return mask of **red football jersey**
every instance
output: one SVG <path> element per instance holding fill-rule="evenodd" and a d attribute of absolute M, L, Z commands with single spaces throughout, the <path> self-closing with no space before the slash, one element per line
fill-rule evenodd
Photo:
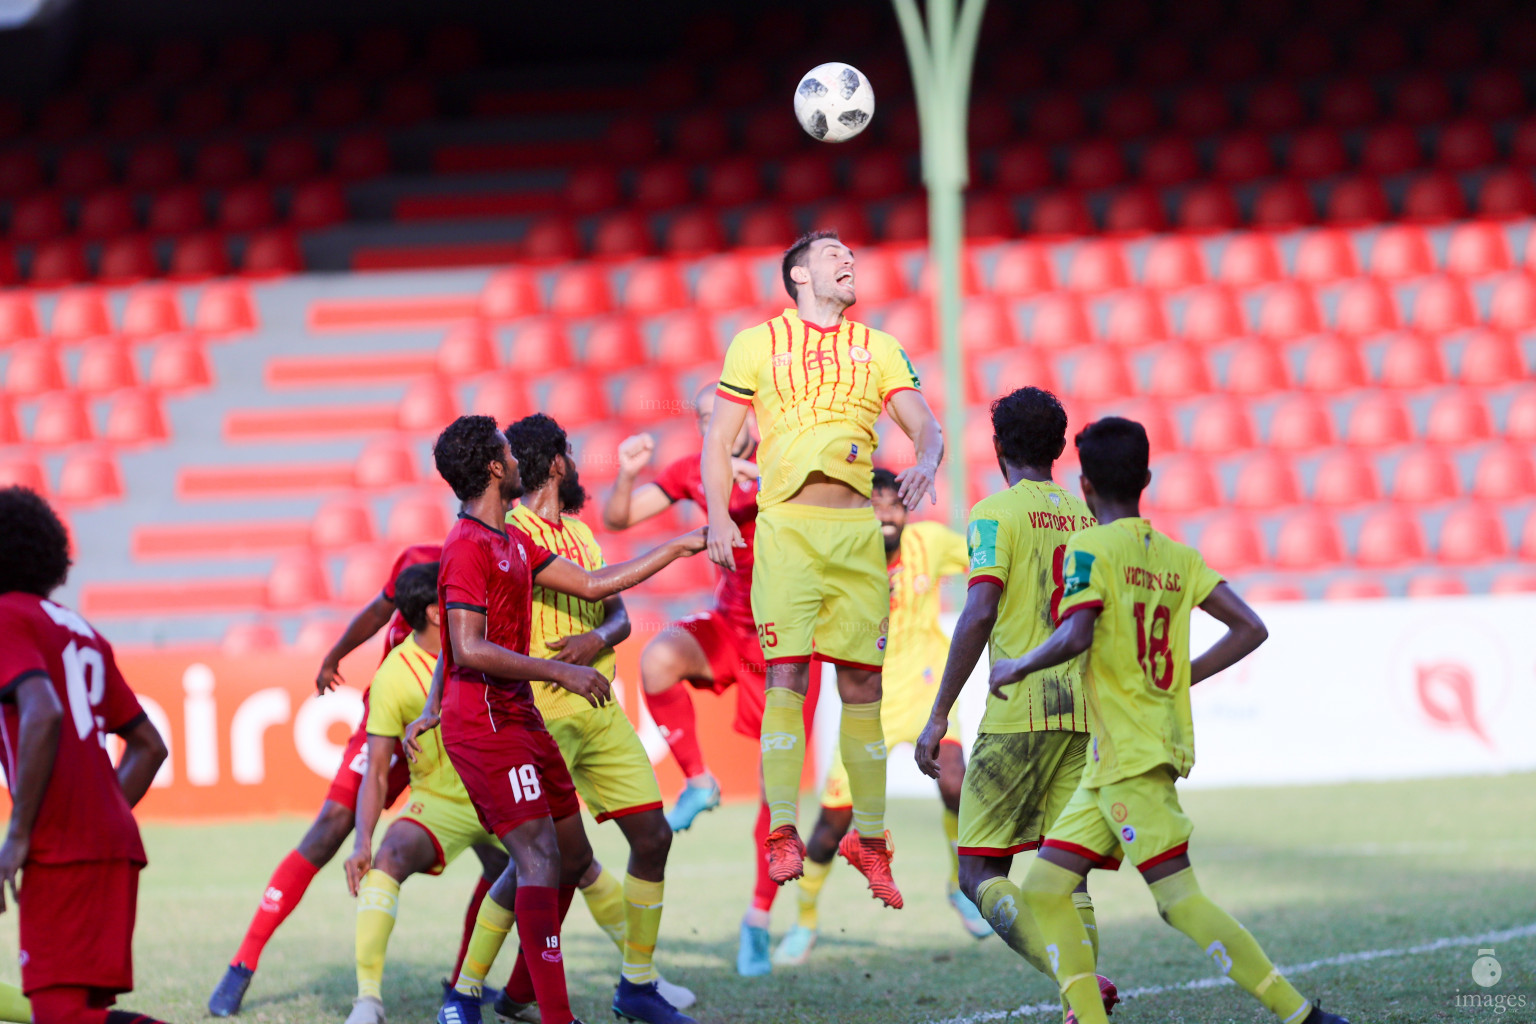
<path fill-rule="evenodd" d="M 528 680 L 503 680 L 457 665 L 446 620 L 447 612 L 457 608 L 483 612 L 487 617 L 486 636 L 489 641 L 517 653 L 528 655 L 532 617 L 532 577 L 557 558 L 516 528 L 498 529 L 462 513 L 443 544 L 439 577 L 438 602 L 444 613 L 441 633 L 445 675 L 444 720 L 454 719 L 459 727 L 476 732 L 493 732 L 509 724 L 543 730 L 543 720 L 535 706 Z"/>
<path fill-rule="evenodd" d="M 755 482 L 751 486 L 732 485 L 729 515 L 738 527 L 747 546 L 735 550 L 736 569 L 730 572 L 720 567 L 716 595 L 716 608 L 755 633 L 755 625 L 750 602 L 755 524 L 758 510 L 757 500 L 758 486 Z M 653 481 L 673 503 L 685 499 L 695 502 L 701 509 L 707 509 L 698 455 L 678 459 L 664 468 Z"/>
<path fill-rule="evenodd" d="M 0 712 L 3 718 L 4 768 L 8 785 L 16 777 L 20 718 L 13 691 L 25 680 L 42 676 L 52 683 L 64 712 L 53 768 L 32 832 L 29 861 L 53 864 L 100 860 L 128 860 L 142 865 L 147 862 L 139 831 L 105 747 L 105 734 L 126 731 L 145 715 L 143 709 L 116 666 L 112 648 L 77 612 L 33 595 L 11 591 L 0 598 Z"/>
<path fill-rule="evenodd" d="M 405 569 L 415 565 L 439 561 L 443 550 L 441 545 L 413 545 L 404 549 L 395 561 L 382 591 L 383 598 L 393 603 L 395 599 L 395 589 L 399 576 Z M 384 658 L 413 631 L 397 609 L 385 629 Z"/>

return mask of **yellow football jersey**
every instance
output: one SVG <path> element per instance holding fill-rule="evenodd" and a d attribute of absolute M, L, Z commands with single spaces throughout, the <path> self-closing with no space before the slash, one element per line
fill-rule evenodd
<path fill-rule="evenodd" d="M 940 523 L 927 521 L 907 525 L 902 532 L 898 560 L 887 568 L 892 588 L 888 644 L 884 663 L 882 704 L 887 711 L 903 712 L 917 708 L 913 713 L 925 719 L 934 697 L 948 652 L 949 640 L 940 623 L 940 581 L 946 576 L 961 574 L 967 569 L 965 538 Z"/>
<path fill-rule="evenodd" d="M 825 329 L 803 322 L 792 308 L 780 316 L 737 333 L 727 350 L 717 395 L 754 408 L 761 437 L 756 457 L 760 473 L 759 508 L 766 508 L 792 498 L 812 472 L 820 472 L 869 496 L 872 484 L 872 455 L 878 442 L 875 425 L 891 395 L 905 389 L 920 390 L 920 382 L 908 357 L 894 337 L 847 319 L 834 328 Z"/>
<path fill-rule="evenodd" d="M 418 718 L 424 709 L 437 659 L 419 646 L 412 635 L 408 636 L 392 650 L 375 673 L 368 694 L 368 716 L 366 730 L 370 735 L 403 738 L 407 724 Z M 434 729 L 420 737 L 421 755 L 408 765 L 412 790 L 432 793 L 446 799 L 469 801 L 468 795 L 458 774 L 444 751 L 441 729 Z"/>
<path fill-rule="evenodd" d="M 968 525 L 969 585 L 985 580 L 996 583 L 1003 591 L 989 646 L 989 663 L 1021 656 L 1045 641 L 1053 632 L 1057 605 L 1063 594 L 1063 564 L 1069 536 L 1097 522 L 1084 502 L 1054 483 L 1024 480 L 975 504 Z M 1006 701 L 989 695 L 980 729 L 981 733 L 1011 733 L 1049 730 L 1088 731 L 1089 724 L 1082 684 L 1082 658 L 1033 674 L 1005 688 Z"/>
<path fill-rule="evenodd" d="M 1101 607 L 1085 672 L 1092 738 L 1083 786 L 1093 788 L 1142 774 L 1164 763 L 1186 777 L 1194 763 L 1194 740 L 1190 706 L 1190 614 L 1222 580 L 1197 551 L 1156 531 L 1145 518 L 1125 518 L 1078 533 L 1067 544 L 1064 594 L 1060 604 L 1059 619 L 1083 608 Z"/>
<path fill-rule="evenodd" d="M 549 641 L 590 631 L 602 623 L 606 615 L 604 602 L 582 600 L 535 584 L 532 591 L 532 624 L 529 653 L 535 658 L 550 658 L 557 653 L 548 646 Z M 563 516 L 559 525 L 547 522 L 520 502 L 507 514 L 507 522 L 524 531 L 536 544 L 591 571 L 606 565 L 601 550 L 589 526 L 574 516 Z M 534 682 L 532 687 L 536 705 L 546 721 L 591 709 L 591 705 L 583 698 L 552 683 Z M 605 647 L 592 665 L 610 679 L 614 678 L 616 657 L 612 647 Z"/>

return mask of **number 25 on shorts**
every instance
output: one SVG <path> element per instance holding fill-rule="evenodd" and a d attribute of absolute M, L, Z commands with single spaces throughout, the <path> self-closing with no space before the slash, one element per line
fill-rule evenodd
<path fill-rule="evenodd" d="M 508 771 L 508 775 L 512 794 L 515 802 L 531 801 L 539 799 L 541 793 L 540 781 L 535 765 L 531 764 L 526 764 Z"/>
<path fill-rule="evenodd" d="M 778 639 L 775 629 L 775 623 L 771 622 L 757 624 L 757 629 L 761 646 L 768 648 L 772 648 L 777 646 Z"/>

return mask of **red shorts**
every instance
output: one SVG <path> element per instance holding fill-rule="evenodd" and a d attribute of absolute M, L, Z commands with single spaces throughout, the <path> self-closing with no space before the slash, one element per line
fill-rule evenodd
<path fill-rule="evenodd" d="M 482 825 L 497 838 L 525 822 L 545 817 L 559 820 L 580 811 L 574 784 L 556 742 L 547 731 L 505 726 L 495 733 L 460 734 L 458 730 L 450 731 L 444 721 L 444 746 L 466 789 Z"/>
<path fill-rule="evenodd" d="M 23 869 L 18 897 L 20 964 L 23 991 L 28 994 L 41 989 L 63 986 L 83 987 L 113 994 L 133 989 L 132 946 L 140 865 L 124 859 L 60 864 L 27 863 Z"/>
<path fill-rule="evenodd" d="M 741 622 L 716 610 L 686 616 L 669 627 L 689 632 L 698 642 L 708 661 L 714 679 L 689 679 L 690 684 L 700 689 L 709 689 L 718 694 L 733 686 L 737 686 L 737 712 L 733 726 L 736 731 L 753 739 L 759 738 L 764 707 L 766 667 L 754 625 Z"/>
<path fill-rule="evenodd" d="M 367 742 L 368 696 L 365 692 L 363 717 L 354 733 L 350 736 L 344 751 L 341 763 L 327 793 L 326 799 L 340 804 L 355 812 L 359 790 L 367 769 Z M 385 808 L 391 807 L 409 785 L 409 765 L 402 743 L 396 742 L 390 768 Z"/>

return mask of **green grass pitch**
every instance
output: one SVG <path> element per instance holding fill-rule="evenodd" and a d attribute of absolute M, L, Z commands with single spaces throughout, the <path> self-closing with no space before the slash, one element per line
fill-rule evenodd
<path fill-rule="evenodd" d="M 1207 893 L 1242 920 L 1279 964 L 1294 965 L 1356 953 L 1387 953 L 1294 973 L 1299 988 L 1356 1023 L 1536 1019 L 1536 775 L 1376 784 L 1186 792 L 1184 805 L 1197 825 L 1191 852 Z M 1028 969 L 995 936 L 979 942 L 965 935 L 944 898 L 945 859 L 937 799 L 893 801 L 890 818 L 897 843 L 896 876 L 907 898 L 905 911 L 885 910 L 869 898 L 854 871 L 839 863 L 823 892 L 821 942 L 809 966 L 757 979 L 740 979 L 733 971 L 738 922 L 750 889 L 748 832 L 755 809 L 737 804 L 708 815 L 674 841 L 659 961 L 667 976 L 698 991 L 700 1022 L 835 1022 L 886 1024 L 1003 1020 L 1005 1012 L 1053 1000 L 1054 986 Z M 150 826 L 144 829 L 152 863 L 142 880 L 136 941 L 137 991 L 123 1004 L 179 1022 L 205 1018 L 205 1001 L 238 942 L 269 872 L 300 835 L 305 823 L 290 819 L 214 826 Z M 1271 1018 L 1231 985 L 1188 988 L 1215 971 L 1187 939 L 1162 924 L 1140 879 L 1130 870 L 1091 878 L 1103 941 L 1101 969 L 1126 989 L 1168 986 L 1122 1003 L 1116 1022 L 1264 1021 Z M 342 1021 L 353 996 L 353 915 L 338 857 L 313 883 L 303 903 L 270 944 L 245 1004 L 244 1019 L 267 1024 Z M 384 987 L 390 1021 L 430 1021 L 456 945 L 475 861 L 466 856 L 441 878 L 413 878 L 404 887 Z M 592 1024 L 608 1017 L 618 954 L 594 926 L 578 898 L 567 927 L 567 966 L 575 1010 Z M 1493 942 L 1505 974 L 1496 989 L 1481 990 L 1470 979 L 1479 934 L 1524 929 Z M 600 859 L 622 872 L 625 850 L 616 828 L 587 823 Z M 1502 1012 L 1456 1005 L 1457 995 L 1484 992 L 1524 998 L 1524 1006 Z M 0 917 L 0 961 L 15 964 L 15 916 Z M 794 892 L 787 886 L 774 915 L 775 940 L 794 921 Z M 509 946 L 490 979 L 500 983 L 513 962 Z M 1440 939 L 1458 939 L 1429 951 L 1402 952 Z M 1037 1011 L 1010 1019 L 1044 1021 L 1060 1018 Z"/>

